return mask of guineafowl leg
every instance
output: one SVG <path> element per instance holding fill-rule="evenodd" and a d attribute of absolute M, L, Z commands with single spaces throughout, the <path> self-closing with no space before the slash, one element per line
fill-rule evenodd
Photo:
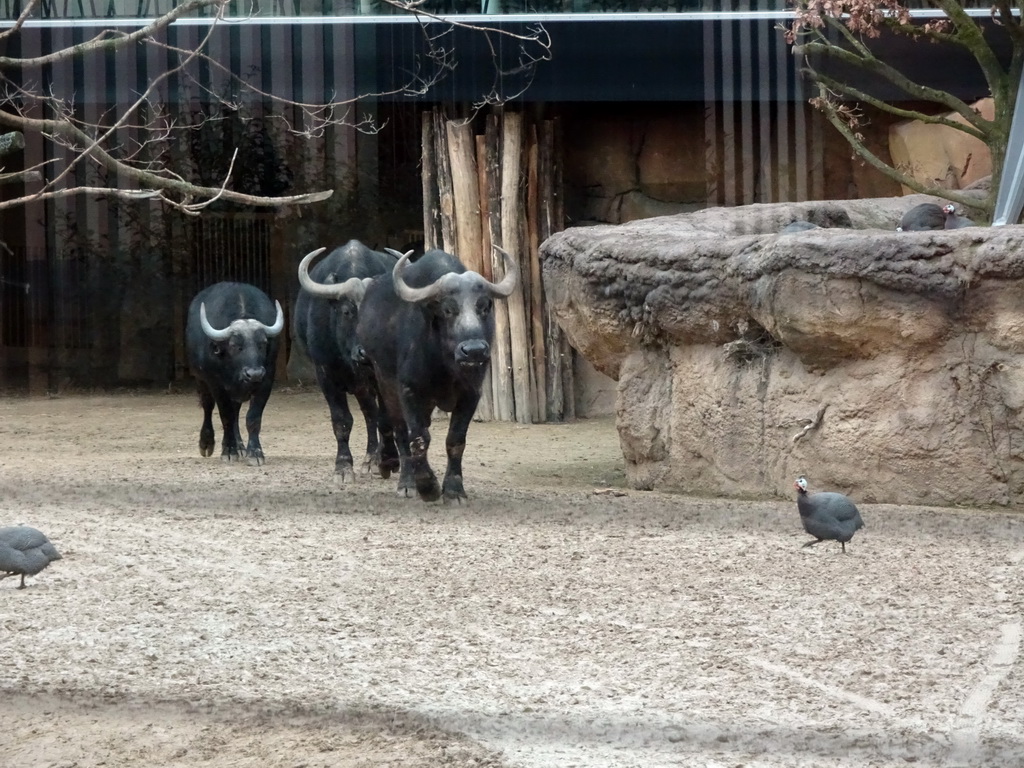
<path fill-rule="evenodd" d="M 26 587 L 25 582 L 25 574 L 21 574 L 21 580 L 20 585 L 16 588 L 19 589 L 23 589 Z"/>
<path fill-rule="evenodd" d="M 815 545 L 825 540 L 819 538 L 813 541 L 808 542 L 803 545 L 802 544 L 802 548 L 807 548 Z"/>

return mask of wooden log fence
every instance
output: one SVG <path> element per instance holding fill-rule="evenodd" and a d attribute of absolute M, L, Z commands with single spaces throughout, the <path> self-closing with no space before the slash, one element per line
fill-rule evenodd
<path fill-rule="evenodd" d="M 490 370 L 476 419 L 534 423 L 575 419 L 572 349 L 545 303 L 539 249 L 542 241 L 563 228 L 562 173 L 558 120 L 542 119 L 505 107 L 471 119 L 447 115 L 442 106 L 423 113 L 421 125 L 425 249 L 439 247 L 457 255 L 467 267 L 494 281 L 504 276 L 504 260 L 492 245 L 502 247 L 517 262 L 521 287 L 508 299 L 495 302 L 496 329 Z"/>

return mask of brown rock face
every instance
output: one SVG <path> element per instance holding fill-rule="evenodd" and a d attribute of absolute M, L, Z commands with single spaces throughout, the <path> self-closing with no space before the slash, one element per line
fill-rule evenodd
<path fill-rule="evenodd" d="M 697 494 L 789 495 L 794 477 L 805 473 L 816 487 L 855 493 L 859 500 L 935 504 L 1016 504 L 1024 497 L 1024 226 L 910 233 L 892 231 L 904 211 L 929 198 L 910 196 L 839 203 L 776 204 L 704 211 L 613 226 L 566 230 L 543 243 L 545 285 L 560 322 L 579 351 L 599 369 L 617 379 L 618 429 L 630 479 L 635 487 L 675 489 Z M 794 219 L 808 219 L 823 227 L 793 234 L 774 234 Z"/>
<path fill-rule="evenodd" d="M 894 124 L 889 131 L 889 149 L 894 163 L 923 184 L 937 184 L 946 189 L 963 189 L 992 173 L 991 153 L 985 143 L 954 128 L 912 120 Z M 994 119 L 994 102 L 990 97 L 972 104 L 973 109 L 988 121 Z M 965 124 L 964 118 L 956 112 L 944 116 L 951 121 Z M 904 187 L 904 194 L 911 191 Z"/>

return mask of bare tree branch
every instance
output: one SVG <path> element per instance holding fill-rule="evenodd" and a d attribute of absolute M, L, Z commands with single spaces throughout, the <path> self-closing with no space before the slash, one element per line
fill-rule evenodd
<path fill-rule="evenodd" d="M 187 1 L 147 25 L 128 33 L 110 29 L 103 30 L 88 41 L 33 58 L 13 58 L 0 55 L 0 69 L 9 68 L 27 69 L 55 63 L 92 52 L 112 51 L 151 37 L 157 32 L 164 29 L 175 21 L 201 8 L 212 7 L 217 8 L 217 14 L 211 23 L 218 19 L 231 0 L 185 0 Z"/>
<path fill-rule="evenodd" d="M 813 105 L 819 109 L 836 129 L 841 133 L 857 154 L 873 167 L 892 180 L 917 192 L 944 198 L 968 207 L 989 212 L 984 201 L 973 195 L 940 187 L 925 185 L 914 178 L 901 172 L 881 159 L 869 148 L 864 144 L 863 139 L 849 124 L 840 113 L 826 88 L 819 85 L 819 98 L 812 100 Z"/>
<path fill-rule="evenodd" d="M 943 105 L 951 111 L 957 112 L 972 125 L 979 129 L 980 116 L 966 103 L 945 91 L 924 86 L 912 80 L 894 67 L 880 60 L 839 21 L 829 18 L 826 23 L 838 32 L 856 48 L 854 53 L 832 42 L 812 43 L 794 46 L 794 52 L 808 56 L 817 55 L 827 56 L 882 77 L 915 99 L 931 101 Z"/>
<path fill-rule="evenodd" d="M 39 0 L 29 0 L 13 25 L 9 28 L 0 31 L 0 41 L 8 37 L 17 33 L 23 26 L 26 20 L 31 17 Z"/>
<path fill-rule="evenodd" d="M 42 179 L 42 186 L 20 198 L 0 203 L 0 208 L 82 194 L 127 200 L 152 199 L 194 216 L 217 202 L 267 207 L 315 202 L 331 196 L 331 190 L 293 195 L 258 195 L 240 191 L 247 167 L 240 158 L 237 144 L 212 167 L 196 161 L 192 172 L 170 165 L 168 149 L 186 135 L 194 137 L 220 120 L 205 106 L 202 112 L 182 119 L 155 101 L 172 76 L 205 99 L 206 104 L 218 105 L 246 125 L 242 111 L 250 100 L 277 107 L 265 117 L 292 134 L 312 140 L 322 137 L 330 126 L 345 126 L 370 134 L 381 129 L 371 118 L 354 118 L 354 108 L 360 99 L 400 95 L 419 96 L 428 92 L 454 71 L 457 62 L 450 30 L 462 27 L 484 36 L 493 64 L 494 82 L 481 103 L 498 103 L 520 95 L 530 84 L 535 66 L 551 58 L 549 37 L 543 27 L 531 27 L 524 33 L 444 18 L 421 10 L 422 0 L 384 0 L 394 7 L 418 17 L 424 51 L 416 56 L 404 82 L 390 90 L 312 103 L 263 89 L 209 52 L 213 31 L 223 24 L 229 0 L 186 0 L 168 12 L 134 29 L 105 29 L 83 42 L 29 57 L 0 56 L 0 81 L 4 88 L 4 110 L 0 112 L 0 126 L 35 135 L 60 148 L 51 159 L 2 178 L 8 181 Z M 150 76 L 145 87 L 127 105 L 115 104 L 108 112 L 88 120 L 72 94 L 24 78 L 34 70 L 140 45 L 152 46 L 174 64 Z M 164 34 L 168 26 L 193 13 L 211 11 L 198 43 L 185 46 L 172 44 Z M 0 33 L 0 40 L 17 35 L 38 8 L 39 0 L 30 0 L 14 24 Z M 215 93 L 198 74 L 201 65 L 224 82 L 225 92 Z M 511 67 L 504 64 L 498 40 L 515 42 L 517 59 Z M 111 189 L 83 181 L 88 173 L 107 173 Z M 22 74 L 19 80 L 4 75 L 12 70 Z M 190 176 L 205 177 L 205 183 L 196 183 Z M 505 88 L 510 78 L 517 78 L 513 88 Z M 294 110 L 294 120 L 285 117 Z"/>
<path fill-rule="evenodd" d="M 904 0 L 795 0 L 794 20 L 786 29 L 787 38 L 794 46 L 794 53 L 804 55 L 809 76 L 819 84 L 819 95 L 810 100 L 840 132 L 859 156 L 886 176 L 916 191 L 936 195 L 990 214 L 994 207 L 1018 82 L 1024 63 L 1024 28 L 1021 16 L 1024 0 L 996 0 L 991 17 L 1006 30 L 1013 46 L 1009 66 L 997 55 L 979 22 L 956 0 L 929 0 L 929 5 L 943 12 L 941 19 L 914 20 Z M 983 142 L 989 147 L 993 168 L 991 190 L 984 200 L 923 182 L 881 160 L 864 143 L 858 127 L 857 103 L 864 103 L 894 116 L 955 129 Z M 976 109 L 947 91 L 914 81 L 898 65 L 881 60 L 870 41 L 884 31 L 926 44 L 937 43 L 955 46 L 971 54 L 988 86 L 994 105 L 994 119 L 986 119 Z M 934 113 L 925 108 L 909 108 L 884 101 L 849 75 L 824 70 L 823 62 L 838 62 L 857 71 L 869 74 L 900 89 L 909 100 L 927 102 L 935 106 Z M 963 123 L 946 113 L 958 114 Z"/>
<path fill-rule="evenodd" d="M 971 125 L 952 120 L 941 114 L 928 114 L 918 110 L 904 109 L 870 95 L 863 91 L 848 84 L 842 83 L 821 73 L 810 70 L 804 70 L 811 74 L 814 79 L 826 86 L 828 90 L 835 94 L 839 94 L 870 105 L 880 110 L 904 119 L 945 126 L 962 132 L 982 141 L 986 141 L 990 138 L 988 133 Z M 990 121 L 982 121 L 986 124 Z"/>
<path fill-rule="evenodd" d="M 269 207 L 316 202 L 329 198 L 334 190 L 282 197 L 265 197 L 246 194 L 220 188 L 213 188 L 181 181 L 123 164 L 97 146 L 93 146 L 89 155 L 107 169 L 134 181 L 146 188 L 159 191 L 161 199 L 178 209 L 187 210 L 195 205 L 191 200 L 196 197 L 212 198 L 216 196 L 228 201 L 254 206 Z M 27 118 L 23 116 L 0 112 L 0 122 L 17 127 L 26 132 L 30 131 L 60 136 L 85 144 L 91 141 L 89 136 L 76 126 L 64 121 Z M 67 196 L 75 190 L 54 190 L 25 196 L 16 200 L 0 202 L 0 210 L 36 200 Z M 180 195 L 179 199 L 167 198 L 167 192 Z M 126 193 L 130 193 L 134 190 L 117 190 Z"/>

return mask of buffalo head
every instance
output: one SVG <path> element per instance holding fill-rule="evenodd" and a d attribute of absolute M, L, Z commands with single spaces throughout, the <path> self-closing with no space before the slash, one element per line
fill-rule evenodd
<path fill-rule="evenodd" d="M 215 329 L 207 319 L 205 302 L 200 305 L 199 314 L 200 324 L 203 332 L 213 342 L 212 351 L 216 357 L 229 360 L 233 371 L 237 372 L 236 385 L 243 389 L 247 389 L 260 383 L 266 375 L 267 341 L 279 335 L 284 328 L 284 314 L 279 302 L 275 302 L 276 308 L 276 318 L 274 324 L 269 326 L 256 319 L 236 319 L 223 329 Z"/>
<path fill-rule="evenodd" d="M 331 328 L 339 349 L 346 350 L 353 365 L 369 365 L 369 361 L 362 347 L 355 340 L 355 331 L 358 318 L 358 310 L 368 285 L 374 278 L 351 277 L 339 283 L 321 283 L 314 280 L 309 274 L 309 268 L 313 260 L 327 249 L 319 248 L 307 254 L 301 261 L 298 268 L 298 277 L 301 288 L 312 296 L 328 300 L 331 307 Z"/>
<path fill-rule="evenodd" d="M 493 246 L 502 254 L 505 267 L 504 277 L 498 282 L 492 282 L 476 272 L 470 271 L 445 273 L 429 285 L 411 288 L 405 281 L 402 275 L 412 253 L 399 254 L 392 251 L 393 255 L 401 257 L 391 273 L 396 294 L 404 301 L 424 306 L 437 322 L 443 347 L 459 367 L 465 369 L 483 369 L 490 360 L 490 346 L 494 336 L 493 298 L 507 298 L 517 288 L 519 268 L 509 254 L 499 247 Z"/>

